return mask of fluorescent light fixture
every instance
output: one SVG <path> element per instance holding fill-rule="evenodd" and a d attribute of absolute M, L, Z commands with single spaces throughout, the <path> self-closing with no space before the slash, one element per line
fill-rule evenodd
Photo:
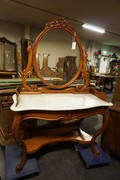
<path fill-rule="evenodd" d="M 96 26 L 95 26 L 88 24 L 84 24 L 81 26 L 87 29 L 95 31 L 101 33 L 105 33 L 105 30 Z"/>

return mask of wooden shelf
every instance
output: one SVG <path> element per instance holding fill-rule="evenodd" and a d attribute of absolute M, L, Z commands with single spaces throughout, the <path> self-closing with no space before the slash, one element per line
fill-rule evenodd
<path fill-rule="evenodd" d="M 47 134 L 46 132 L 42 132 L 40 135 L 40 136 L 31 137 L 25 140 L 24 141 L 27 151 L 28 154 L 31 154 L 36 152 L 42 147 L 48 144 L 56 142 L 70 141 L 79 142 L 77 143 L 81 142 L 81 144 L 88 144 L 92 141 L 91 140 L 92 137 L 88 134 L 83 131 L 80 130 L 81 134 L 76 130 L 70 133 L 66 133 L 63 135 L 52 135 L 56 132 L 52 132 L 52 130 L 48 130 Z M 57 131 L 59 131 L 58 129 Z"/>

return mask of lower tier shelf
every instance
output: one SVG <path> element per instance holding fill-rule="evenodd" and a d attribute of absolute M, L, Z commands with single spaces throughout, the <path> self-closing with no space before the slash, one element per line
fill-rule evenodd
<path fill-rule="evenodd" d="M 30 154 L 37 152 L 40 148 L 48 144 L 57 142 L 70 141 L 77 142 L 83 144 L 90 144 L 92 137 L 93 136 L 91 136 L 80 129 L 78 130 L 80 131 L 76 130 L 75 130 L 70 133 L 66 133 L 62 135 L 58 135 L 58 134 L 56 135 L 50 132 L 46 133 L 42 133 L 38 136 L 31 137 L 27 139 L 24 140 L 24 143 L 26 147 L 27 153 Z"/>

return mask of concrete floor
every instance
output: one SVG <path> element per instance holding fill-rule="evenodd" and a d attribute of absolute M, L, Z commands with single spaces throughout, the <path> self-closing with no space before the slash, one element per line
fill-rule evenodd
<path fill-rule="evenodd" d="M 117 157 L 108 151 L 111 163 L 110 164 L 110 165 L 91 168 L 87 169 L 82 159 L 78 153 L 75 148 L 75 145 L 72 143 L 62 143 L 60 144 L 51 145 L 46 147 L 45 147 L 39 151 L 36 155 L 38 162 L 40 170 L 40 173 L 37 175 L 32 177 L 28 177 L 25 179 L 30 179 L 37 180 L 41 179 L 42 180 L 65 180 L 63 179 L 72 180 L 89 180 L 87 179 L 96 180 L 120 180 L 120 157 Z M 96 115 L 89 118 L 87 118 L 82 122 L 81 127 L 83 130 L 92 135 L 101 125 L 102 123 L 102 116 L 98 115 Z M 5 179 L 5 163 L 4 152 L 4 148 L 0 146 L 0 175 L 2 179 L 3 180 Z M 112 94 L 108 94 L 108 98 L 111 102 L 113 94 L 111 93 Z M 101 139 L 100 135 L 96 140 L 97 143 L 100 144 Z"/>

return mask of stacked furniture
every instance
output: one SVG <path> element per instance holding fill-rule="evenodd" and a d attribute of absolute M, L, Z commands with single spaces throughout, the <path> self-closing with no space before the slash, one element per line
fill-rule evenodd
<path fill-rule="evenodd" d="M 102 144 L 101 144 L 103 149 L 106 150 L 108 149 L 117 155 L 120 156 L 120 67 L 119 69 L 118 75 L 117 77 L 116 84 L 113 96 L 113 101 L 112 99 L 113 104 L 114 105 L 109 108 L 110 110 L 110 121 L 107 128 L 104 132 L 102 136 Z"/>

